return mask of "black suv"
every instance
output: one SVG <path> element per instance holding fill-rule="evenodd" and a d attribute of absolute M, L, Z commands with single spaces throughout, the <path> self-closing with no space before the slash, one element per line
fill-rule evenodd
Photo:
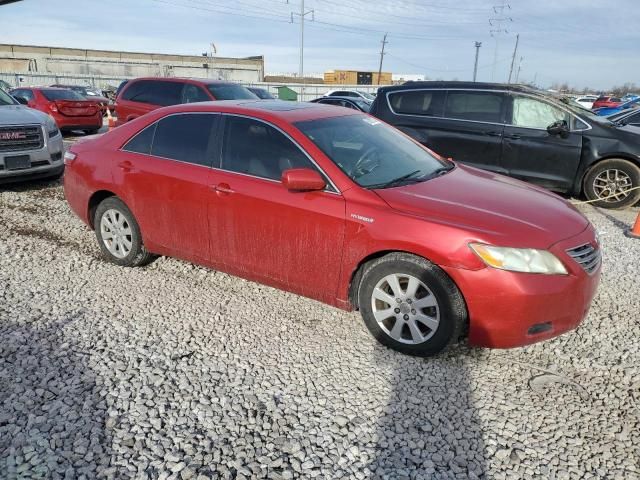
<path fill-rule="evenodd" d="M 441 155 L 477 167 L 535 183 L 555 191 L 577 195 L 584 193 L 596 205 L 609 208 L 623 208 L 636 204 L 640 196 L 640 153 L 640 128 L 615 123 L 546 93 L 522 86 L 467 82 L 409 82 L 402 85 L 380 88 L 369 113 L 399 129 Z"/>

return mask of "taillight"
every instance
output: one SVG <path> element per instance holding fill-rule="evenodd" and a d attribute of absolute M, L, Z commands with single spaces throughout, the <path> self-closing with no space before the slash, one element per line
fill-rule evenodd
<path fill-rule="evenodd" d="M 69 165 L 71 163 L 76 159 L 77 155 L 74 153 L 70 151 L 66 151 L 64 155 L 64 163 L 65 165 Z"/>
<path fill-rule="evenodd" d="M 51 103 L 50 102 L 49 107 L 52 112 L 58 112 L 58 108 L 56 104 L 55 103 Z"/>

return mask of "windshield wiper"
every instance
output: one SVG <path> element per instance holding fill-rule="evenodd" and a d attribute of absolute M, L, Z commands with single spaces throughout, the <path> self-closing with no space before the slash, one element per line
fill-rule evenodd
<path fill-rule="evenodd" d="M 378 184 L 368 185 L 367 188 L 375 189 L 382 188 L 389 188 L 401 184 L 410 180 L 414 182 L 420 182 L 428 180 L 445 174 L 455 167 L 452 165 L 445 167 L 441 167 L 435 170 L 430 174 L 416 177 L 415 175 L 421 172 L 421 170 L 417 170 L 396 178 L 390 181 Z"/>
<path fill-rule="evenodd" d="M 378 184 L 368 185 L 367 188 L 386 188 L 394 186 L 412 178 L 417 174 L 421 172 L 421 170 L 416 170 L 386 182 Z"/>

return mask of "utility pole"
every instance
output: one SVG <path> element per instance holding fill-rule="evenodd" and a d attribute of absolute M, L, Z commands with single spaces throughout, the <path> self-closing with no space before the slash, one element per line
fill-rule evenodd
<path fill-rule="evenodd" d="M 495 38 L 494 61 L 492 67 L 491 81 L 495 80 L 496 67 L 498 60 L 499 38 L 500 35 L 510 33 L 507 29 L 503 27 L 503 23 L 508 22 L 513 22 L 512 18 L 505 15 L 505 10 L 510 10 L 511 6 L 505 2 L 507 0 L 502 0 L 501 5 L 493 5 L 493 11 L 496 16 L 489 19 L 490 26 L 495 28 L 490 29 L 490 35 Z"/>
<path fill-rule="evenodd" d="M 522 55 L 519 60 L 518 70 L 517 71 L 515 79 L 515 83 L 518 83 L 518 80 L 520 75 L 523 58 Z"/>
<path fill-rule="evenodd" d="M 300 13 L 295 13 L 291 12 L 291 23 L 293 23 L 293 19 L 294 15 L 299 16 L 300 18 L 300 47 L 299 70 L 299 77 L 302 84 L 302 93 L 304 93 L 304 22 L 307 15 L 311 14 L 313 21 L 314 19 L 314 11 L 313 9 L 305 11 L 305 5 L 304 0 L 301 0 L 300 9 Z M 287 0 L 287 4 L 289 1 Z"/>
<path fill-rule="evenodd" d="M 380 85 L 380 80 L 382 69 L 382 68 L 385 46 L 388 42 L 386 40 L 388 34 L 386 32 L 385 34 L 381 43 L 382 43 L 382 48 L 380 53 L 380 57 L 379 68 L 378 73 L 377 84 Z"/>
<path fill-rule="evenodd" d="M 512 59 L 511 65 L 509 73 L 508 82 L 510 85 L 512 76 L 515 60 L 518 47 L 519 38 L 519 34 L 517 34 L 516 39 L 516 41 L 513 54 Z"/>
<path fill-rule="evenodd" d="M 475 46 L 476 50 L 475 57 L 474 70 L 473 77 L 473 81 L 476 82 L 477 74 L 478 63 L 479 55 L 479 51 L 482 45 L 482 42 L 475 41 Z"/>

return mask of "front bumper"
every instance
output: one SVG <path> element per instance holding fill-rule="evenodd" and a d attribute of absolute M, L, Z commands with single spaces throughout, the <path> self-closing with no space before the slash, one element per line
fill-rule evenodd
<path fill-rule="evenodd" d="M 0 184 L 58 176 L 62 174 L 64 170 L 63 156 L 64 152 L 62 135 L 59 132 L 56 136 L 49 138 L 45 135 L 44 140 L 44 144 L 42 148 L 35 150 L 0 152 Z M 29 154 L 31 167 L 17 170 L 7 170 L 5 163 L 5 158 L 11 156 L 20 156 Z"/>
<path fill-rule="evenodd" d="M 549 249 L 566 265 L 569 275 L 547 275 L 510 272 L 487 267 L 480 270 L 471 271 L 447 267 L 442 267 L 458 285 L 466 301 L 469 315 L 469 343 L 478 346 L 497 348 L 508 348 L 522 346 L 549 339 L 576 328 L 587 315 L 591 302 L 596 293 L 600 277 L 601 265 L 591 274 L 586 273 L 579 264 L 568 255 L 566 250 L 589 243 L 595 244 L 595 230 L 590 226 L 580 234 L 556 244 Z"/>

